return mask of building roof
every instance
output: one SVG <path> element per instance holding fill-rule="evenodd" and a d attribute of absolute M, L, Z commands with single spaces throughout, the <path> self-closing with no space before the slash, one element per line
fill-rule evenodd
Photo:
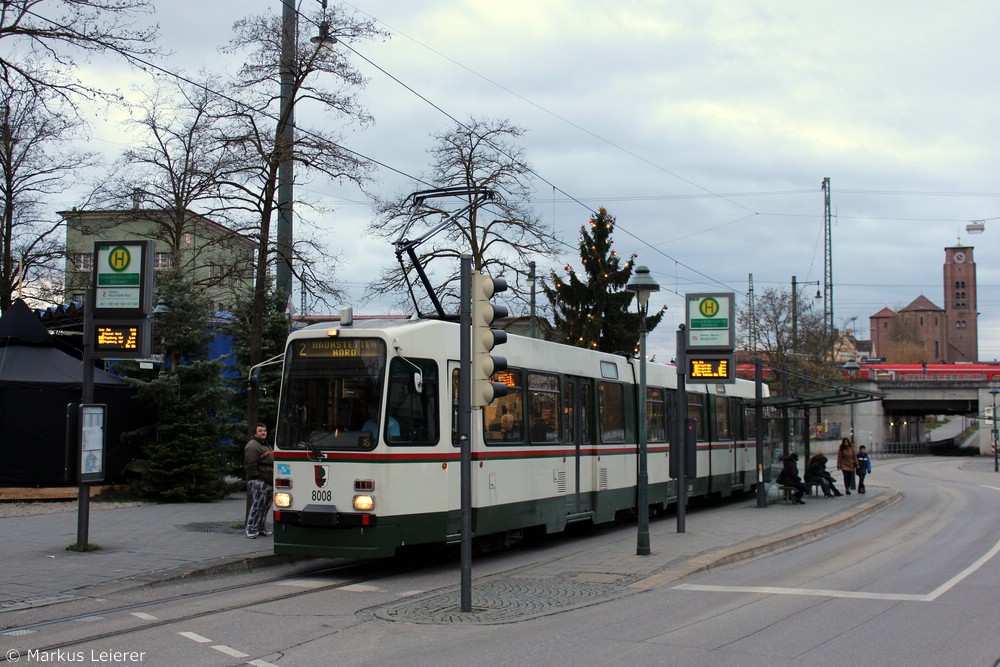
<path fill-rule="evenodd" d="M 165 216 L 174 212 L 164 209 L 144 209 L 83 210 L 59 211 L 58 214 L 66 221 L 73 219 L 97 219 L 122 222 L 127 220 L 156 221 L 157 216 Z M 256 241 L 249 237 L 226 227 L 190 210 L 184 210 L 187 216 L 201 226 L 212 231 L 220 236 L 229 237 L 250 247 L 256 247 Z"/>
<path fill-rule="evenodd" d="M 921 295 L 900 311 L 902 312 L 925 311 L 931 311 L 944 312 L 944 309 L 937 306 L 928 299 L 922 295 Z"/>
<path fill-rule="evenodd" d="M 871 319 L 880 318 L 890 318 L 895 317 L 896 313 L 888 307 L 884 307 L 884 308 L 875 314 L 871 316 Z"/>

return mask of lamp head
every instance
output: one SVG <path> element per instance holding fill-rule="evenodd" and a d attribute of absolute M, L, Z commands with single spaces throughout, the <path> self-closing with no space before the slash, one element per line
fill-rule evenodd
<path fill-rule="evenodd" d="M 635 268 L 633 275 L 626 287 L 626 290 L 635 294 L 640 307 L 645 308 L 648 302 L 649 297 L 652 292 L 657 292 L 660 288 L 658 284 L 650 274 L 649 268 L 643 265 Z"/>
<path fill-rule="evenodd" d="M 153 316 L 169 314 L 171 311 L 164 298 L 160 298 L 157 304 L 154 308 L 152 312 Z"/>

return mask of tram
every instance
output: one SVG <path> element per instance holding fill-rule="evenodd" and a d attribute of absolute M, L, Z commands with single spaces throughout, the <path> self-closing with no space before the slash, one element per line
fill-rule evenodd
<path fill-rule="evenodd" d="M 337 323 L 313 325 L 290 334 L 284 356 L 275 443 L 274 550 L 281 555 L 364 558 L 390 557 L 406 546 L 459 542 L 461 526 L 459 425 L 459 324 L 439 319 L 345 319 Z M 511 367 L 493 378 L 507 385 L 507 394 L 471 415 L 472 524 L 475 540 L 507 541 L 532 530 L 557 533 L 573 522 L 607 523 L 636 512 L 638 389 L 638 360 L 510 334 L 503 349 Z M 741 380 L 729 385 L 687 385 L 687 417 L 697 420 L 697 477 L 688 480 L 688 496 L 727 496 L 752 489 L 757 477 L 752 382 Z M 668 477 L 669 436 L 676 382 L 674 366 L 648 363 L 647 372 L 649 509 L 661 509 L 677 499 L 676 482 Z"/>

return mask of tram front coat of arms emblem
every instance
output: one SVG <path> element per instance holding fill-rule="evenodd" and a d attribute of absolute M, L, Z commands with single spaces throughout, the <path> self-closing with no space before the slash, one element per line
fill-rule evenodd
<path fill-rule="evenodd" d="M 316 486 L 319 488 L 323 488 L 328 484 L 330 465 L 314 465 L 314 475 Z"/>

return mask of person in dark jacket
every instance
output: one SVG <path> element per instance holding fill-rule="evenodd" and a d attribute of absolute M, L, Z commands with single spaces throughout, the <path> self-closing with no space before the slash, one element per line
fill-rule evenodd
<path fill-rule="evenodd" d="M 793 499 L 794 504 L 806 504 L 802 498 L 807 491 L 807 487 L 800 478 L 797 463 L 798 458 L 797 454 L 793 453 L 783 459 L 783 467 L 777 479 L 778 484 L 796 489 Z"/>
<path fill-rule="evenodd" d="M 273 451 L 266 441 L 268 428 L 263 424 L 256 424 L 254 432 L 254 436 L 245 446 L 244 466 L 247 482 L 247 492 L 251 500 L 244 533 L 248 539 L 255 539 L 261 535 L 268 536 L 272 533 L 266 529 L 267 515 L 272 503 L 273 465 Z"/>
<path fill-rule="evenodd" d="M 858 450 L 857 454 L 858 466 L 857 472 L 858 480 L 858 494 L 866 494 L 865 480 L 866 476 L 871 472 L 871 462 L 865 446 L 861 445 Z"/>
<path fill-rule="evenodd" d="M 822 453 L 818 453 L 809 458 L 807 463 L 804 478 L 806 485 L 810 486 L 817 483 L 823 491 L 825 497 L 841 496 L 843 494 L 836 488 L 834 478 L 827 470 L 828 458 Z"/>

